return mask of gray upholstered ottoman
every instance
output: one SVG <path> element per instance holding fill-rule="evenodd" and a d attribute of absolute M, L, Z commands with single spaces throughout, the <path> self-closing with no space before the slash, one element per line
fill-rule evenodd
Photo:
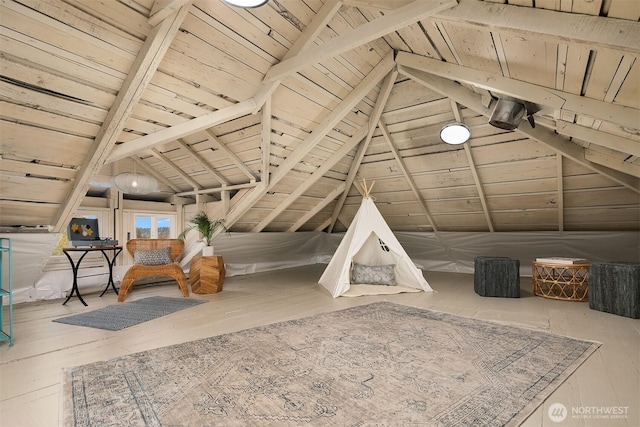
<path fill-rule="evenodd" d="M 474 290 L 478 295 L 488 297 L 499 297 L 520 298 L 520 275 L 519 270 L 520 264 L 519 260 L 506 257 L 485 257 L 479 256 L 474 258 Z"/>
<path fill-rule="evenodd" d="M 589 308 L 596 310 L 636 319 L 640 318 L 640 263 L 626 262 L 592 262 L 590 266 L 589 279 Z"/>

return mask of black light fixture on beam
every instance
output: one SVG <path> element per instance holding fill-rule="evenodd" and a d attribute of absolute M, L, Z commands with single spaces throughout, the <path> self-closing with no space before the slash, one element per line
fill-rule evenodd
<path fill-rule="evenodd" d="M 534 114 L 542 108 L 537 105 L 526 101 L 522 101 L 514 99 L 500 98 L 496 103 L 489 122 L 493 126 L 502 129 L 512 131 L 518 128 L 523 117 L 526 116 L 532 128 L 535 128 Z"/>

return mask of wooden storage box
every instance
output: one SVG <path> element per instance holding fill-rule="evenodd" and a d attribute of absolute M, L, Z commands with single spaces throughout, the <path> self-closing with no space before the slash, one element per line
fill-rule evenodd
<path fill-rule="evenodd" d="M 226 271 L 224 264 L 223 256 L 194 256 L 192 260 L 189 274 L 193 294 L 208 294 L 220 292 L 222 289 Z"/>

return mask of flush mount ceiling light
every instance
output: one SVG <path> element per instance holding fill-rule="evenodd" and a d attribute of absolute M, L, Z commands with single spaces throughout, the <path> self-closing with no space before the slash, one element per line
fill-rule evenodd
<path fill-rule="evenodd" d="M 121 173 L 113 178 L 113 184 L 118 190 L 126 194 L 147 194 L 157 190 L 157 180 L 152 177 L 133 172 L 135 173 Z"/>
<path fill-rule="evenodd" d="M 261 6 L 265 4 L 269 0 L 222 0 L 226 3 L 233 6 L 244 8 L 253 8 Z"/>
<path fill-rule="evenodd" d="M 451 123 L 446 125 L 441 129 L 440 133 L 440 137 L 443 142 L 454 145 L 462 144 L 469 140 L 470 136 L 470 129 L 465 125 L 461 123 Z"/>

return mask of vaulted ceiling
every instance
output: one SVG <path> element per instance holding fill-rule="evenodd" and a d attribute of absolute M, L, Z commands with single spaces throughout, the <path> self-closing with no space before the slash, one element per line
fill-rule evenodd
<path fill-rule="evenodd" d="M 0 6 L 1 49 L 0 110 L 0 226 L 47 225 L 62 231 L 86 195 L 104 195 L 114 174 L 135 170 L 156 176 L 161 187 L 147 199 L 179 203 L 221 200 L 227 223 L 235 231 L 345 230 L 360 204 L 359 180 L 376 181 L 371 194 L 393 230 L 423 231 L 640 230 L 640 3 L 634 0 L 515 0 L 504 3 L 474 0 L 272 0 L 258 9 L 238 9 L 218 0 L 4 0 Z M 497 99 L 518 99 L 535 106 L 534 127 L 526 119 L 512 132 L 488 124 Z M 439 140 L 440 127 L 457 120 L 472 129 L 468 143 L 450 147 Z"/>

